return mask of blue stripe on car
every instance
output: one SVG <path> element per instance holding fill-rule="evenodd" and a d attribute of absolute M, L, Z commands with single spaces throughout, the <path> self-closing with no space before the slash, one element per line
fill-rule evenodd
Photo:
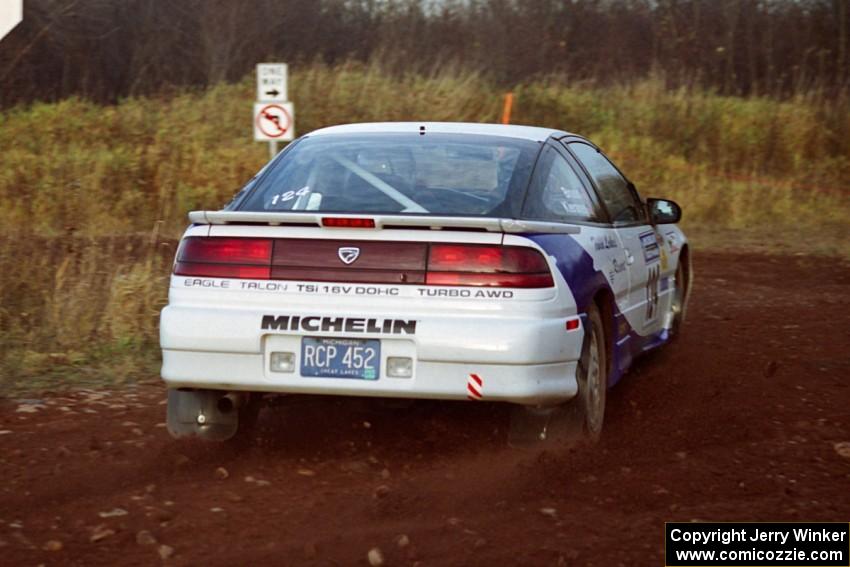
<path fill-rule="evenodd" d="M 555 258 L 557 267 L 571 290 L 577 305 L 577 309 L 584 322 L 587 310 L 592 303 L 596 294 L 603 289 L 610 291 L 610 287 L 603 273 L 595 269 L 593 258 L 574 238 L 553 234 L 527 234 L 523 236 L 536 243 L 549 255 Z M 649 336 L 641 336 L 634 330 L 614 302 L 612 308 L 614 319 L 611 323 L 614 337 L 610 337 L 613 357 L 608 380 L 609 387 L 617 383 L 631 364 L 635 355 L 665 343 L 669 335 L 666 330 Z M 623 336 L 618 333 L 622 322 L 627 330 Z"/>

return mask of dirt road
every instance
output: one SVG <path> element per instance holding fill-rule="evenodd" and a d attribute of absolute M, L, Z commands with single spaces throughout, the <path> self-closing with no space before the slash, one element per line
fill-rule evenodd
<path fill-rule="evenodd" d="M 379 548 L 386 565 L 662 565 L 662 522 L 693 520 L 850 520 L 850 460 L 836 444 L 850 441 L 850 272 L 835 260 L 704 252 L 695 259 L 697 276 L 690 315 L 681 342 L 646 358 L 610 394 L 604 439 L 593 448 L 510 450 L 504 444 L 508 414 L 503 407 L 472 403 L 420 403 L 403 410 L 355 400 L 302 398 L 263 413 L 257 444 L 241 450 L 170 440 L 164 427 L 164 389 L 154 382 L 118 391 L 46 394 L 37 400 L 0 400 L 0 563 L 7 565 L 125 565 L 166 563 L 176 565 L 368 565 L 369 549 Z"/>

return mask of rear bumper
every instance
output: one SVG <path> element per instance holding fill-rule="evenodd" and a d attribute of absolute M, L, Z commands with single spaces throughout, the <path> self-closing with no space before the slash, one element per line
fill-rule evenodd
<path fill-rule="evenodd" d="M 162 375 L 169 388 L 191 388 L 262 392 L 429 399 L 499 401 L 521 404 L 551 404 L 568 400 L 576 394 L 576 362 L 567 362 L 533 365 L 468 364 L 420 361 L 416 364 L 414 377 L 408 378 L 394 378 L 383 375 L 375 381 L 348 379 L 303 377 L 296 373 L 288 374 L 267 372 L 266 357 L 262 354 L 243 354 L 164 350 Z M 482 384 L 473 386 L 481 395 L 480 399 L 470 393 L 471 374 L 478 376 Z"/>
<path fill-rule="evenodd" d="M 287 331 L 261 329 L 261 322 L 268 309 L 233 309 L 200 305 L 170 305 L 163 310 L 161 318 L 162 376 L 169 388 L 197 388 L 222 390 L 432 399 L 502 401 L 523 404 L 550 404 L 568 400 L 577 393 L 576 369 L 584 330 L 565 331 L 565 317 L 526 317 L 464 313 L 456 315 L 426 316 L 404 315 L 403 319 L 417 319 L 416 333 L 408 335 L 357 334 Z M 299 373 L 301 340 L 305 335 L 381 339 L 381 364 L 378 380 L 304 377 Z M 387 357 L 410 357 L 413 361 L 413 375 L 408 378 L 388 377 L 386 370 Z M 280 351 L 296 353 L 296 370 L 291 373 L 272 372 L 269 354 Z M 328 315 L 352 315 L 337 309 Z M 286 312 L 298 315 L 298 309 Z M 480 396 L 470 391 L 470 385 Z"/>

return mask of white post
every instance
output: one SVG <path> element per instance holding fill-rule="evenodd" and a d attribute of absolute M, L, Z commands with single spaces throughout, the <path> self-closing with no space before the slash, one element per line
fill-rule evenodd
<path fill-rule="evenodd" d="M 278 142 L 275 140 L 271 141 L 269 141 L 269 145 L 270 159 L 274 158 L 278 151 Z"/>

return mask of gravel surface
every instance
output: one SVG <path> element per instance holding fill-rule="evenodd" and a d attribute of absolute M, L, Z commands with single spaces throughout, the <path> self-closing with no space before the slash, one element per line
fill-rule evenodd
<path fill-rule="evenodd" d="M 156 382 L 110 391 L 78 390 L 22 399 L 0 399 L 0 560 L 5 565 L 456 565 L 663 565 L 663 521 L 816 521 L 848 521 L 850 515 L 850 268 L 836 260 L 705 252 L 695 259 L 696 279 L 690 312 L 681 341 L 643 359 L 610 394 L 603 439 L 596 446 L 508 448 L 505 443 L 508 414 L 506 406 L 469 402 L 419 402 L 403 409 L 368 400 L 294 396 L 262 412 L 256 439 L 241 447 L 171 440 L 165 429 L 165 389 Z"/>

